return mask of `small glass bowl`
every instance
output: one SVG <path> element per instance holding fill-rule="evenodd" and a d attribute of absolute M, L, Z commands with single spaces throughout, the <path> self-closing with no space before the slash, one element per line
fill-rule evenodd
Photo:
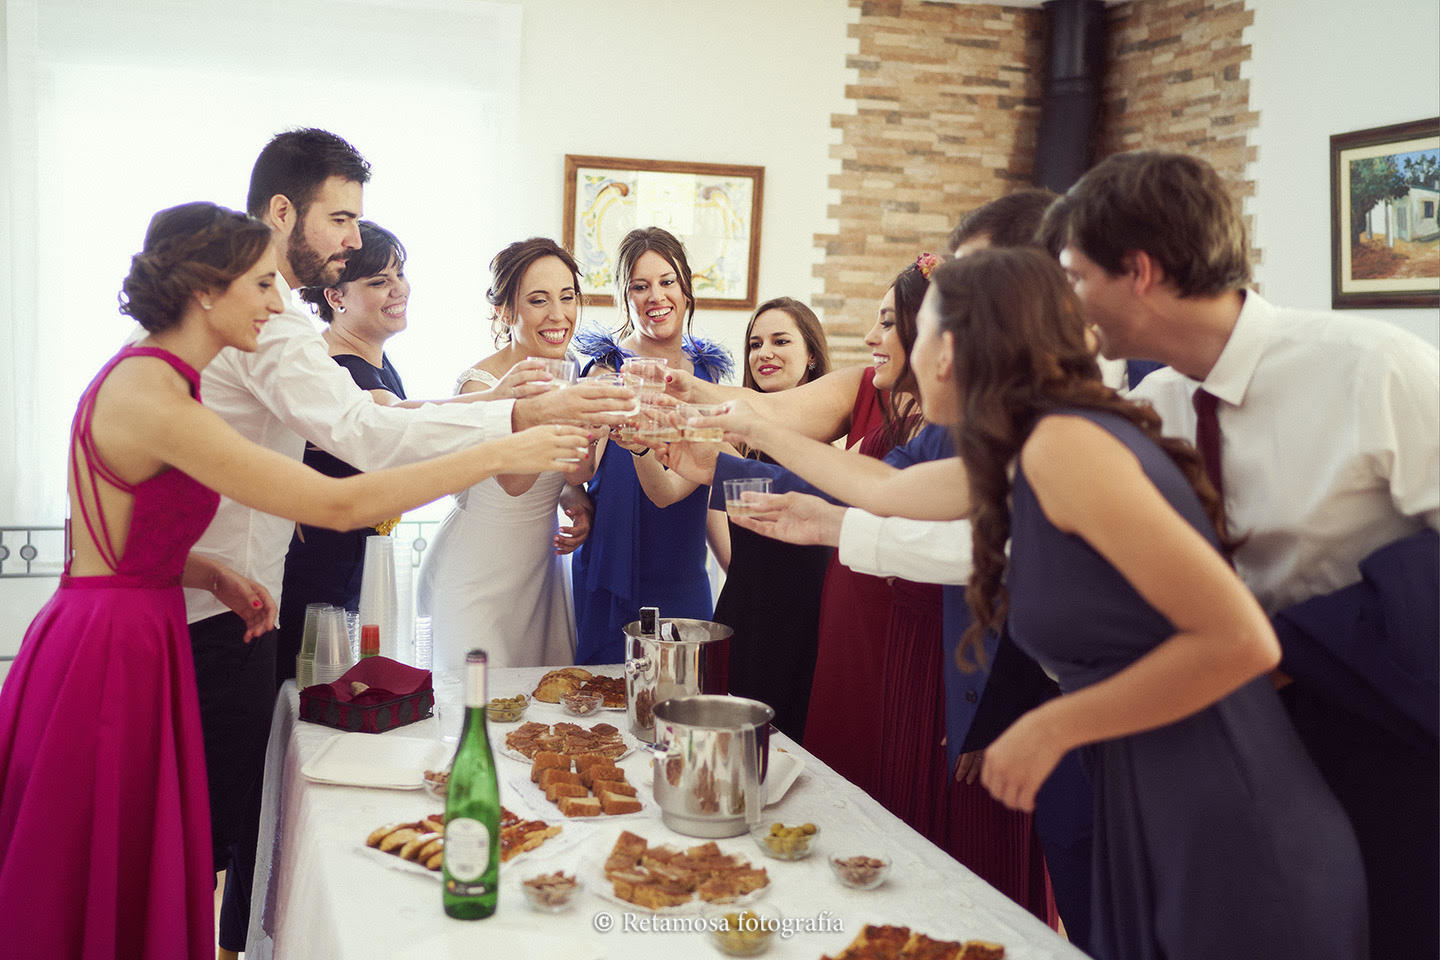
<path fill-rule="evenodd" d="M 762 954 L 771 947 L 781 926 L 781 915 L 775 907 L 759 902 L 745 904 L 712 904 L 705 909 L 703 914 L 709 925 L 708 935 L 713 945 L 721 952 L 731 956 L 750 957 Z M 725 926 L 720 925 L 722 920 L 727 921 Z"/>
<path fill-rule="evenodd" d="M 567 714 L 579 717 L 590 716 L 599 712 L 603 709 L 603 695 L 599 693 L 589 693 L 575 692 L 561 695 L 560 700 L 561 705 Z"/>
<path fill-rule="evenodd" d="M 447 765 L 445 769 L 437 771 L 425 770 L 422 776 L 423 784 L 426 794 L 444 803 L 448 792 L 448 781 L 450 774 L 450 769 Z"/>
<path fill-rule="evenodd" d="M 867 890 L 875 889 L 885 882 L 892 864 L 890 857 L 872 852 L 866 853 L 838 855 L 827 858 L 831 869 L 838 881 L 843 885 L 852 889 Z"/>
<path fill-rule="evenodd" d="M 528 707 L 530 700 L 529 695 L 522 693 L 510 697 L 498 698 L 491 698 L 485 707 L 487 720 L 496 723 L 510 723 L 517 722 L 522 718 Z"/>
<path fill-rule="evenodd" d="M 763 854 L 771 858 L 784 861 L 796 861 L 808 857 L 815 847 L 820 833 L 819 828 L 810 822 L 793 828 L 779 823 L 768 823 L 762 822 L 751 827 L 749 831 L 750 835 Z M 809 832 L 794 832 L 809 827 Z M 776 828 L 781 828 L 783 832 L 776 834 Z"/>
<path fill-rule="evenodd" d="M 583 886 L 576 874 L 558 871 L 554 873 L 536 875 L 526 878 L 521 884 L 521 888 L 530 907 L 537 912 L 546 913 L 558 913 L 568 909 L 576 899 Z M 558 886 L 550 884 L 534 884 L 535 880 L 561 877 L 568 882 L 568 886 Z"/>

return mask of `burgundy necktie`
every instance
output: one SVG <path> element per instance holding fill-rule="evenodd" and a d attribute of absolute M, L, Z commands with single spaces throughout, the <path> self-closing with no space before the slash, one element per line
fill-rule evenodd
<path fill-rule="evenodd" d="M 1199 387 L 1195 392 L 1192 399 L 1197 415 L 1196 444 L 1202 456 L 1207 473 L 1213 485 L 1223 501 L 1224 494 L 1222 477 L 1220 445 L 1220 432 L 1217 414 L 1218 397 Z"/>

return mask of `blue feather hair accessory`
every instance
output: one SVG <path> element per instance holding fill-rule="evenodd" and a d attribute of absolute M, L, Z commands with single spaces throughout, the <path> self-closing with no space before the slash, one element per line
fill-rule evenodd
<path fill-rule="evenodd" d="M 715 341 L 685 335 L 682 340 L 682 349 L 696 367 L 698 374 L 713 382 L 719 382 L 733 375 L 735 362 L 727 351 Z M 577 331 L 572 340 L 572 345 L 576 352 L 593 358 L 596 362 L 618 370 L 625 359 L 635 355 L 620 344 L 613 335 L 593 327 L 586 327 Z"/>

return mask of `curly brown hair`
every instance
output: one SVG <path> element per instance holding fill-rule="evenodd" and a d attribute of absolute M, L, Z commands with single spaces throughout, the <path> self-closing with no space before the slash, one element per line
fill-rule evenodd
<path fill-rule="evenodd" d="M 1160 434 L 1160 418 L 1151 407 L 1126 400 L 1102 381 L 1093 349 L 1087 344 L 1080 306 L 1057 263 L 1037 248 L 987 249 L 939 266 L 930 278 L 937 295 L 941 331 L 951 332 L 956 344 L 954 377 L 959 397 L 959 419 L 954 429 L 956 451 L 965 463 L 971 498 L 973 568 L 966 595 L 973 617 L 955 657 L 963 671 L 984 663 L 983 637 L 987 630 L 999 630 L 1008 613 L 1009 597 L 1003 582 L 1011 520 L 1009 499 L 1013 488 L 1009 470 L 1036 424 L 1046 415 L 1078 408 L 1111 412 L 1131 421 L 1169 456 L 1195 490 L 1223 545 L 1232 545 L 1225 529 L 1223 506 L 1205 472 L 1200 456 L 1190 443 Z"/>
<path fill-rule="evenodd" d="M 221 292 L 255 265 L 273 240 L 270 228 L 254 217 L 208 202 L 198 201 L 167 208 L 154 214 L 148 226 L 142 251 L 133 256 L 119 295 L 120 312 L 134 318 L 149 333 L 157 333 L 178 324 L 187 299 L 198 291 Z"/>

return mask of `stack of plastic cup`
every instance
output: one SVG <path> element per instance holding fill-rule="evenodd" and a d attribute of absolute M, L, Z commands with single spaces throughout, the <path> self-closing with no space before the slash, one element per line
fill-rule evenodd
<path fill-rule="evenodd" d="M 314 660 L 319 617 L 322 612 L 330 608 L 330 604 L 320 603 L 313 603 L 306 606 L 301 647 L 296 664 L 296 675 L 297 689 L 302 689 L 314 683 Z"/>
<path fill-rule="evenodd" d="M 395 564 L 396 601 L 395 630 L 387 647 L 382 629 L 382 655 L 403 663 L 414 663 L 414 592 L 413 588 L 414 570 L 411 550 L 408 545 L 397 541 L 393 547 Z"/>
<path fill-rule="evenodd" d="M 414 666 L 421 669 L 431 670 L 433 662 L 432 623 L 430 616 L 415 617 L 414 624 Z"/>
<path fill-rule="evenodd" d="M 393 657 L 396 647 L 399 609 L 394 552 L 394 542 L 390 536 L 367 536 L 362 572 L 362 580 L 359 610 L 362 635 L 365 627 L 374 625 L 379 628 L 381 654 Z"/>
<path fill-rule="evenodd" d="M 328 684 L 337 679 L 353 665 L 345 618 L 345 610 L 335 607 L 331 607 L 319 614 L 317 628 L 314 667 L 314 684 Z"/>

